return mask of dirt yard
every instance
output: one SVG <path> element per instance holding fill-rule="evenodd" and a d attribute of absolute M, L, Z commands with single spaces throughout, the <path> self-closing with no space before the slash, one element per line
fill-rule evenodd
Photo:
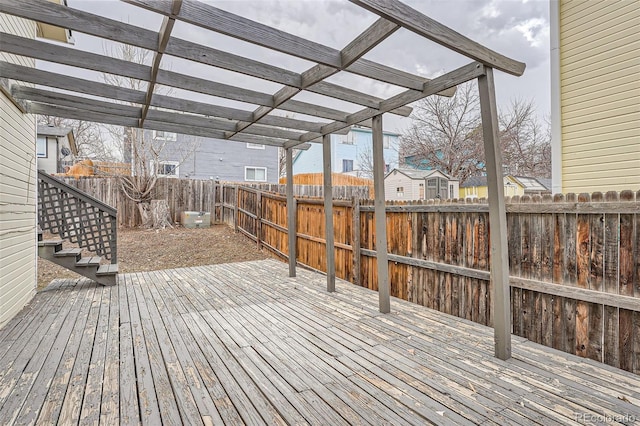
<path fill-rule="evenodd" d="M 118 259 L 119 269 L 121 273 L 146 271 L 203 265 L 266 259 L 272 256 L 265 250 L 258 250 L 255 243 L 225 225 L 215 225 L 210 228 L 194 229 L 178 228 L 155 231 L 139 229 L 119 229 L 118 234 Z M 38 263 L 38 289 L 46 287 L 54 278 L 79 278 L 77 274 L 50 262 L 39 258 Z M 65 243 L 65 248 L 74 246 Z"/>

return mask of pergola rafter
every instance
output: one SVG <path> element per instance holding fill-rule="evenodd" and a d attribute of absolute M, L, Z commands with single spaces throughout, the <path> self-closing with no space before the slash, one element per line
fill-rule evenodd
<path fill-rule="evenodd" d="M 386 235 L 382 117 L 386 112 L 408 117 L 412 110 L 408 104 L 432 95 L 452 96 L 457 85 L 477 78 L 479 84 L 489 193 L 491 232 L 491 276 L 494 292 L 495 355 L 503 359 L 510 357 L 509 285 L 505 213 L 493 72 L 494 68 L 518 76 L 524 72 L 525 64 L 506 57 L 483 46 L 396 0 L 349 0 L 379 16 L 377 20 L 341 50 L 308 40 L 194 0 L 122 0 L 162 16 L 162 25 L 157 32 L 43 0 L 0 0 L 0 12 L 69 29 L 104 39 L 149 50 L 154 54 L 151 66 L 1 33 L 0 50 L 68 66 L 142 80 L 149 84 L 145 92 L 0 61 L 0 89 L 9 94 L 14 103 L 28 112 L 126 126 L 276 146 L 286 149 L 290 275 L 295 276 L 295 201 L 293 197 L 292 148 L 307 149 L 310 142 L 323 141 L 323 153 L 326 224 L 327 290 L 333 291 L 335 275 L 332 210 L 331 157 L 331 134 L 348 132 L 350 126 L 357 124 L 372 127 L 378 270 L 379 308 L 381 312 L 390 312 Z M 402 27 L 472 59 L 471 63 L 431 80 L 362 58 L 366 54 Z M 312 62 L 312 67 L 301 73 L 171 36 L 174 25 L 179 21 Z M 230 85 L 161 68 L 163 54 L 284 85 L 273 94 Z M 363 92 L 326 81 L 329 77 L 343 72 L 391 84 L 405 90 L 389 99 L 381 99 Z M 157 84 L 252 105 L 248 110 L 194 100 L 190 95 L 170 96 L 154 93 Z M 357 105 L 353 113 L 293 99 L 304 91 Z M 282 110 L 319 118 L 315 121 L 278 116 L 274 110 Z M 30 83 L 41 87 L 7 84 L 13 80 Z M 49 88 L 72 92 L 67 94 Z"/>

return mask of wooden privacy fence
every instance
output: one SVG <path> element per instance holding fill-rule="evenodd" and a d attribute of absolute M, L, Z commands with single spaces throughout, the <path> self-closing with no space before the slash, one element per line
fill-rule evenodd
<path fill-rule="evenodd" d="M 513 333 L 539 343 L 640 374 L 640 194 L 626 191 L 621 193 L 593 194 L 515 198 L 507 200 L 512 319 Z M 491 299 L 488 204 L 477 200 L 425 201 L 387 204 L 387 222 L 390 286 L 392 295 L 446 313 L 491 326 L 493 322 Z M 377 280 L 374 209 L 372 200 L 334 200 L 336 276 L 377 291 Z M 286 199 L 283 195 L 262 193 L 258 190 L 240 187 L 237 191 L 237 208 L 226 220 L 262 246 L 284 258 L 288 257 Z M 323 201 L 319 199 L 296 198 L 297 261 L 319 271 L 325 271 L 325 227 Z"/>
<path fill-rule="evenodd" d="M 213 222 L 220 222 L 233 223 L 235 212 L 237 183 L 218 182 L 211 180 L 177 179 L 172 178 L 159 178 L 151 194 L 151 199 L 165 199 L 168 203 L 171 217 L 174 222 L 179 222 L 182 211 L 209 211 Z M 123 194 L 117 177 L 99 177 L 90 176 L 77 178 L 59 178 L 68 184 L 90 194 L 105 203 L 118 209 L 118 226 L 129 227 L 141 226 L 141 219 L 136 204 Z M 354 187 L 350 186 L 337 186 L 333 188 L 334 198 L 367 197 L 369 189 L 365 186 Z M 298 196 L 323 196 L 322 186 L 313 185 L 294 185 L 294 193 Z M 284 193 L 286 185 L 272 184 L 253 184 L 249 186 L 264 191 L 271 191 Z"/>

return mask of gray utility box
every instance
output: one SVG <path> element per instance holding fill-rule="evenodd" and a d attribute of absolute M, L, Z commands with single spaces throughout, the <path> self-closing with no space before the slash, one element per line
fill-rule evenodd
<path fill-rule="evenodd" d="M 210 227 L 210 212 L 184 211 L 181 215 L 181 221 L 182 225 L 186 228 L 201 228 Z"/>

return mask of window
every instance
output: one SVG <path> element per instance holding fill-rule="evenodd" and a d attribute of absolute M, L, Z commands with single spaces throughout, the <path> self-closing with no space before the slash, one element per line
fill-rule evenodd
<path fill-rule="evenodd" d="M 404 195 L 404 187 L 397 187 L 396 190 L 396 196 L 399 197 L 403 197 Z"/>
<path fill-rule="evenodd" d="M 158 176 L 169 177 L 179 177 L 179 163 L 176 161 L 159 161 L 155 168 L 155 172 Z M 153 162 L 152 163 L 152 169 L 154 169 Z"/>
<path fill-rule="evenodd" d="M 36 147 L 37 157 L 41 158 L 45 158 L 48 156 L 47 147 L 47 138 L 45 137 L 38 137 Z"/>
<path fill-rule="evenodd" d="M 161 131 L 154 130 L 153 133 L 153 138 L 155 139 L 172 141 L 176 141 L 177 137 L 176 133 Z"/>
<path fill-rule="evenodd" d="M 265 150 L 265 145 L 263 144 L 261 144 L 247 143 L 246 146 L 249 149 Z"/>
<path fill-rule="evenodd" d="M 245 167 L 245 181 L 258 181 L 263 182 L 267 180 L 267 172 L 266 168 L 262 167 Z"/>
<path fill-rule="evenodd" d="M 353 171 L 353 160 L 343 159 L 342 162 L 342 172 L 344 173 Z"/>
<path fill-rule="evenodd" d="M 342 135 L 341 142 L 343 144 L 348 144 L 353 145 L 355 141 L 354 134 L 351 132 L 346 133 L 348 134 Z"/>
<path fill-rule="evenodd" d="M 391 146 L 391 136 L 387 135 L 383 135 L 383 148 L 385 149 L 389 149 Z"/>

